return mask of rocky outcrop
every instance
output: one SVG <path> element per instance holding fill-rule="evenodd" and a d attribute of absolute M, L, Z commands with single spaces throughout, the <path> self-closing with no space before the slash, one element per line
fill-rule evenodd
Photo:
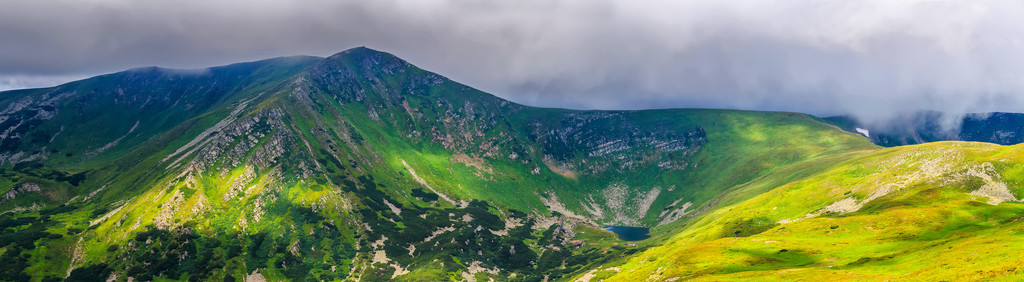
<path fill-rule="evenodd" d="M 35 183 L 27 182 L 17 186 L 0 196 L 0 203 L 10 200 L 14 199 L 20 195 L 27 193 L 40 193 L 43 191 L 41 186 Z"/>

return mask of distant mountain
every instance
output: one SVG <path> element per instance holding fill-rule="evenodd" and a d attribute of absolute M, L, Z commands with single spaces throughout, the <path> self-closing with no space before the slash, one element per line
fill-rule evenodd
<path fill-rule="evenodd" d="M 419 68 L 390 54 L 356 47 L 326 58 L 289 57 L 197 70 L 143 68 L 86 79 L 51 88 L 0 92 L 0 277 L 6 280 L 399 280 L 660 280 L 697 277 L 794 279 L 827 275 L 835 267 L 854 277 L 893 279 L 915 272 L 918 277 L 941 277 L 943 266 L 907 267 L 907 262 L 940 251 L 937 246 L 993 246 L 993 242 L 974 242 L 975 235 L 1011 232 L 1018 212 L 1020 157 L 1001 146 L 972 143 L 942 143 L 885 149 L 812 116 L 796 113 L 695 109 L 596 111 L 538 108 L 518 105 Z M 607 225 L 650 227 L 651 239 L 625 243 L 601 227 Z M 988 272 L 1022 260 L 982 255 Z M 951 251 L 941 254 L 944 263 L 978 257 Z M 999 251 L 1020 250 L 1012 244 Z"/>
<path fill-rule="evenodd" d="M 887 147 L 916 144 L 939 141 L 966 141 L 985 142 L 1006 145 L 1018 144 L 1024 142 L 1024 114 L 995 112 L 991 113 L 978 113 L 963 115 L 935 112 L 921 112 L 908 117 L 895 120 L 882 126 L 859 123 L 855 118 L 847 116 L 838 116 L 823 118 L 828 122 L 837 126 L 849 132 L 865 135 L 876 144 Z"/>

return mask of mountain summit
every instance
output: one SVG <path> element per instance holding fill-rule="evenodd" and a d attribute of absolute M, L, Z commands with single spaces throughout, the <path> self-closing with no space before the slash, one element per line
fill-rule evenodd
<path fill-rule="evenodd" d="M 1016 158 L 1001 147 L 961 144 L 882 150 L 857 134 L 845 132 L 812 116 L 795 113 L 689 109 L 630 111 L 585 111 L 537 108 L 515 104 L 424 70 L 390 54 L 360 47 L 326 57 L 289 57 L 190 71 L 143 69 L 104 75 L 51 88 L 0 92 L 0 255 L 0 276 L 11 279 L 216 280 L 268 279 L 365 280 L 565 280 L 583 278 L 661 279 L 829 265 L 842 261 L 851 273 L 885 259 L 886 253 L 864 258 L 819 245 L 804 251 L 788 229 L 806 235 L 823 222 L 842 221 L 832 232 L 871 227 L 889 234 L 897 227 L 859 222 L 861 211 L 886 214 L 929 205 L 900 195 L 926 196 L 960 208 L 967 214 L 985 214 L 988 225 L 1016 214 L 999 203 L 1016 203 L 1018 191 L 1005 189 L 1015 165 L 997 158 Z M 747 253 L 721 245 L 722 240 L 741 238 L 787 238 L 785 251 L 753 247 Z M 608 224 L 650 228 L 653 238 L 636 243 L 624 243 L 602 228 Z M 714 251 L 723 264 L 711 267 L 686 259 L 684 252 Z M 931 159 L 939 151 L 962 154 L 957 159 Z M 937 190 L 938 183 L 957 183 L 960 190 Z M 961 226 L 948 221 L 940 227 L 957 232 Z M 941 165 L 962 161 L 966 170 Z"/>

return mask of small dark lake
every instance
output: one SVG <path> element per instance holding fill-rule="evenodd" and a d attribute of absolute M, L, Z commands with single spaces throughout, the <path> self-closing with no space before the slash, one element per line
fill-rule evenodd
<path fill-rule="evenodd" d="M 645 239 L 650 238 L 649 232 L 649 228 L 642 227 L 620 226 L 605 226 L 604 228 L 609 231 L 613 232 L 617 235 L 620 240 L 627 241 L 637 241 Z"/>

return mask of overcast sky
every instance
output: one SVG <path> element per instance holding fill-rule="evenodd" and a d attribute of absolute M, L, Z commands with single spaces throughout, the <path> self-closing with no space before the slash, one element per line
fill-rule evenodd
<path fill-rule="evenodd" d="M 196 68 L 289 55 L 327 56 L 352 47 L 365 46 L 394 54 L 419 66 L 508 99 L 529 105 L 595 109 L 631 109 L 677 107 L 701 107 L 796 111 L 822 115 L 851 113 L 866 119 L 890 117 L 903 112 L 925 109 L 959 112 L 994 110 L 1024 112 L 1024 1 L 779 0 L 687 1 L 584 0 L 574 1 L 534 0 L 484 1 L 474 0 L 273 1 L 261 0 L 210 1 L 206 0 L 90 0 L 44 1 L 0 0 L 0 89 L 50 86 L 70 80 L 142 66 Z"/>

